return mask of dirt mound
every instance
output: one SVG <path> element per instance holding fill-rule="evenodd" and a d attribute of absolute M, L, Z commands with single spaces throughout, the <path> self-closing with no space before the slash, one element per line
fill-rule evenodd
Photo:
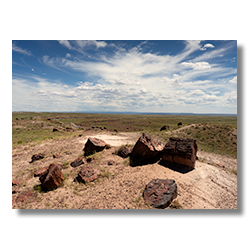
<path fill-rule="evenodd" d="M 110 149 L 106 149 L 91 156 L 94 159 L 88 164 L 99 171 L 98 179 L 90 183 L 84 183 L 72 182 L 79 172 L 80 167 L 72 168 L 69 164 L 79 157 L 83 157 L 83 148 L 88 136 L 47 141 L 41 144 L 31 147 L 21 147 L 13 149 L 12 179 L 23 179 L 22 183 L 18 186 L 13 186 L 13 202 L 21 194 L 28 191 L 36 194 L 35 198 L 26 203 L 13 203 L 13 208 L 33 208 L 45 209 L 43 208 L 60 209 L 66 208 L 73 209 L 77 208 L 84 209 L 113 209 L 152 208 L 143 200 L 142 195 L 146 185 L 153 179 L 174 179 L 178 187 L 178 194 L 176 199 L 182 208 L 187 209 L 202 209 L 206 208 L 211 209 L 237 209 L 237 175 L 231 169 L 237 170 L 237 160 L 214 154 L 198 151 L 198 159 L 194 170 L 184 173 L 178 172 L 160 163 L 162 162 L 135 167 L 129 166 L 129 159 L 124 159 L 113 153 L 118 150 L 120 145 L 131 144 L 135 144 L 141 133 L 109 133 L 106 131 L 102 133 L 93 133 L 89 135 L 103 140 L 112 146 Z M 42 167 L 50 165 L 52 163 L 62 163 L 63 167 L 62 172 L 65 177 L 63 185 L 55 190 L 47 192 L 42 192 L 39 187 L 40 183 L 38 179 L 33 177 L 36 170 Z M 29 163 L 30 159 L 34 152 L 41 152 L 45 153 L 45 157 L 37 162 Z M 52 158 L 54 153 L 58 153 L 61 157 L 57 159 Z M 226 168 L 220 168 L 216 164 L 220 162 L 224 164 Z M 107 165 L 110 160 L 114 161 L 113 165 Z"/>

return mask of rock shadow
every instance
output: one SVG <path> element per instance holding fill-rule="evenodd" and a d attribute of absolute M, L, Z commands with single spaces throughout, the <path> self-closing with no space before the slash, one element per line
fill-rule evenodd
<path fill-rule="evenodd" d="M 183 174 L 187 173 L 193 170 L 194 170 L 194 169 L 188 166 L 182 165 L 177 163 L 166 161 L 165 161 L 161 159 L 158 163 L 160 165 L 168 168 L 174 171 L 176 171 Z"/>

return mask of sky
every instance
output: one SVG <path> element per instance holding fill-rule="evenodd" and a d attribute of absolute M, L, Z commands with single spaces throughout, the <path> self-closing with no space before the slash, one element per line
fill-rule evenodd
<path fill-rule="evenodd" d="M 12 40 L 12 111 L 22 111 L 107 112 L 138 112 L 173 113 L 202 113 L 237 114 L 237 40 L 193 40 L 189 41 L 179 40 L 104 40 L 80 40 L 76 41 L 70 40 Z"/>

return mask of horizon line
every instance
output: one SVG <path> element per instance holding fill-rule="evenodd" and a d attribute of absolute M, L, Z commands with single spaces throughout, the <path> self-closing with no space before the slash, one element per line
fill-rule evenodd
<path fill-rule="evenodd" d="M 110 114 L 166 114 L 170 115 L 173 114 L 192 115 L 226 115 L 231 116 L 229 115 L 237 116 L 237 112 L 235 115 L 235 113 L 229 114 L 231 113 L 203 113 L 185 112 L 141 112 L 123 111 L 12 111 L 13 114 L 13 112 L 18 113 L 29 113 L 27 112 L 34 113 L 90 113 L 103 114 L 101 113 Z"/>

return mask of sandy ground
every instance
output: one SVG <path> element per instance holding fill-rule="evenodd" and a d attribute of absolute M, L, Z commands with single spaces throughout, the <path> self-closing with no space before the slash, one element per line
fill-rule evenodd
<path fill-rule="evenodd" d="M 158 163 L 135 167 L 129 166 L 128 159 L 124 159 L 114 154 L 120 145 L 131 144 L 135 144 L 141 133 L 122 133 L 94 132 L 85 136 L 59 140 L 48 141 L 30 148 L 21 147 L 13 150 L 12 161 L 12 179 L 21 179 L 22 183 L 18 186 L 13 187 L 14 194 L 12 194 L 13 204 L 13 208 L 23 208 L 42 209 L 46 208 L 55 209 L 73 208 L 86 209 L 131 209 L 150 208 L 144 201 L 142 197 L 142 193 L 146 185 L 153 179 L 157 178 L 164 179 L 169 178 L 176 180 L 178 191 L 178 195 L 175 200 L 185 209 L 237 209 L 237 175 L 230 170 L 237 169 L 237 160 L 214 154 L 198 151 L 199 160 L 196 161 L 195 169 L 186 173 L 182 173 L 171 169 Z M 92 166 L 99 169 L 103 175 L 97 180 L 86 185 L 73 182 L 73 180 L 79 171 L 81 167 L 73 168 L 67 164 L 71 162 L 82 154 L 85 142 L 89 136 L 96 137 L 103 140 L 112 146 L 111 149 L 106 149 L 102 152 L 96 154 Z M 35 170 L 54 162 L 59 162 L 64 163 L 63 174 L 67 177 L 63 186 L 55 190 L 44 193 L 33 190 L 33 187 L 40 184 L 39 179 L 32 176 Z M 21 194 L 30 190 L 36 194 L 36 199 L 23 204 L 16 202 L 16 198 Z M 29 163 L 32 155 L 40 152 L 45 153 L 47 157 L 33 163 Z M 54 160 L 52 156 L 53 153 L 57 153 L 61 156 Z M 114 160 L 114 165 L 108 165 L 108 160 Z M 223 163 L 225 167 L 218 167 L 216 163 Z"/>

